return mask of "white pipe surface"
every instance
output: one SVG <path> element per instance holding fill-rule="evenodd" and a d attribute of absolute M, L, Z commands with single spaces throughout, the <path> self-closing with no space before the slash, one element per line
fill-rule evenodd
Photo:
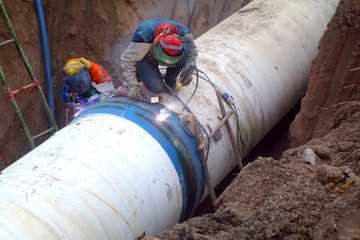
<path fill-rule="evenodd" d="M 162 106 L 136 103 L 117 97 L 85 110 L 80 116 L 44 143 L 4 170 L 0 176 L 0 239 L 134 239 L 141 236 L 157 233 L 190 216 L 203 196 L 204 182 L 194 141 L 183 129 L 179 118 L 174 114 L 163 123 L 156 122 L 156 115 Z M 247 149 L 253 148 L 298 101 L 304 93 L 309 75 L 311 61 L 317 51 L 317 44 L 337 5 L 337 0 L 268 0 L 253 2 L 195 40 L 199 50 L 198 68 L 207 74 L 212 81 L 232 95 L 239 113 L 239 119 L 246 148 L 242 145 L 242 157 Z M 200 78 L 196 94 L 188 106 L 202 125 L 214 129 L 219 122 L 219 109 L 213 86 Z M 229 139 L 225 130 L 221 127 L 222 135 L 216 141 L 212 140 L 208 162 L 210 173 L 214 184 L 219 183 L 236 164 Z M 185 101 L 192 93 L 196 80 L 191 85 L 180 90 L 179 97 Z M 180 112 L 183 106 L 176 101 L 174 112 Z M 234 133 L 236 129 L 236 119 L 231 117 L 231 123 Z"/>
<path fill-rule="evenodd" d="M 174 167 L 165 151 L 153 137 L 133 122 L 113 115 L 105 114 L 96 114 L 82 118 L 56 133 L 54 137 L 3 171 L 1 178 L 0 203 L 0 239 L 130 239 L 134 237 L 134 233 L 151 232 L 157 232 L 167 227 L 169 222 L 173 223 L 178 221 L 182 206 L 181 188 Z M 157 157 L 148 157 L 154 155 L 155 151 Z"/>
<path fill-rule="evenodd" d="M 198 67 L 201 71 L 205 72 L 212 82 L 233 96 L 235 104 L 239 112 L 238 116 L 242 131 L 242 136 L 246 146 L 242 145 L 242 157 L 266 136 L 269 131 L 290 111 L 301 98 L 305 92 L 310 72 L 311 61 L 316 56 L 318 43 L 338 4 L 337 0 L 268 0 L 252 2 L 198 38 L 196 42 L 199 50 Z M 217 116 L 221 116 L 213 88 L 200 79 L 199 87 L 189 107 L 203 124 L 208 124 L 213 130 L 219 122 Z M 212 144 L 208 162 L 211 175 L 216 186 L 228 172 L 235 166 L 230 140 L 224 127 L 222 140 Z M 189 98 L 191 91 L 184 91 L 179 94 L 184 99 Z M 233 116 L 231 124 L 235 137 L 236 121 Z M 181 107 L 175 110 L 180 111 Z"/>

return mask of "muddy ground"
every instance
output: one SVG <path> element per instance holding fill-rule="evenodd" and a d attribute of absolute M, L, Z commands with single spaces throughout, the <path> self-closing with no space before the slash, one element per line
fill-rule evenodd
<path fill-rule="evenodd" d="M 301 103 L 301 108 L 290 128 L 289 138 L 280 134 L 282 146 L 292 146 L 281 154 L 272 149 L 273 153 L 260 155 L 237 175 L 223 197 L 219 209 L 214 213 L 201 214 L 162 233 L 145 239 L 297 239 L 360 239 L 360 126 L 360 102 L 359 94 L 360 72 L 360 1 L 340 0 L 338 8 L 319 44 L 319 53 L 312 63 L 311 76 L 306 94 Z M 96 1 L 50 1 L 44 1 L 49 26 L 55 76 L 55 92 L 57 120 L 61 127 L 65 125 L 65 117 L 64 106 L 60 104 L 61 78 L 58 71 L 68 57 L 86 56 L 108 68 L 115 78 L 118 73 L 116 69 L 117 53 L 126 46 L 126 42 L 132 29 L 143 19 L 145 8 L 154 9 L 160 1 L 126 1 L 113 7 L 113 2 L 109 1 L 100 8 L 95 7 Z M 23 26 L 37 26 L 37 21 L 31 1 L 9 0 L 3 2 L 9 5 L 9 11 L 18 26 L 16 30 L 20 38 L 25 39 L 24 44 L 36 74 L 44 78 L 41 67 L 43 63 L 39 46 L 38 29 L 30 29 Z M 2 113 L 2 125 L 0 125 L 0 149 L 11 163 L 30 150 L 10 108 L 5 103 L 7 99 L 0 93 L 0 109 Z M 31 123 L 37 126 L 31 129 L 38 130 L 47 123 L 35 97 L 19 95 L 19 100 L 26 115 Z M 226 15 L 213 12 L 212 18 L 207 18 L 216 1 L 198 1 L 203 8 L 197 9 L 195 15 L 201 25 L 193 26 L 196 37 L 206 28 Z M 1 50 L 0 64 L 10 68 L 5 74 L 23 79 L 26 74 L 19 72 L 20 63 L 11 56 L 9 47 L 5 52 Z M 230 4 L 242 4 L 231 0 L 218 8 L 224 11 L 231 8 Z M 173 17 L 181 21 L 186 21 L 172 12 L 162 13 L 162 17 Z M 0 30 L 0 39 L 6 38 L 4 31 Z M 88 35 L 89 30 L 84 26 L 91 26 L 92 32 Z M 106 48 L 110 44 L 114 49 Z M 115 22 L 123 23 L 118 26 Z M 129 19 L 138 19 L 130 22 Z"/>

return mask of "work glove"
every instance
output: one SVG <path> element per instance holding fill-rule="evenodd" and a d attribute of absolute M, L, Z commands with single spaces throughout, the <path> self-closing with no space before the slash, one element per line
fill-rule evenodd
<path fill-rule="evenodd" d="M 198 55 L 197 47 L 196 46 L 193 38 L 192 33 L 187 33 L 181 40 L 184 42 L 188 43 L 190 47 L 190 51 L 189 54 L 188 59 L 183 69 L 183 71 L 180 77 L 180 81 L 184 87 L 190 84 L 192 80 L 192 74 L 194 70 L 196 67 L 196 59 Z"/>
<path fill-rule="evenodd" d="M 99 92 L 103 94 L 105 96 L 112 96 L 114 93 L 115 91 L 112 80 L 111 82 L 103 82 L 96 84 L 98 83 L 93 82 L 91 83 L 94 88 Z"/>
<path fill-rule="evenodd" d="M 131 86 L 133 87 L 129 87 L 128 97 L 133 100 L 140 101 L 142 100 L 142 97 L 140 88 L 137 86 Z"/>
<path fill-rule="evenodd" d="M 192 80 L 192 76 L 195 68 L 195 66 L 191 64 L 192 65 L 189 65 L 185 67 L 180 75 L 180 83 L 182 83 L 182 86 L 186 86 L 190 84 Z"/>

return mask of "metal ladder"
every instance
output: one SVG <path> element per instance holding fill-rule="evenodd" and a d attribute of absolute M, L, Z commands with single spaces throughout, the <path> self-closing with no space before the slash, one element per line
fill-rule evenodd
<path fill-rule="evenodd" d="M 6 80 L 4 72 L 0 65 L 0 77 L 1 81 L 4 86 L 7 95 L 14 109 L 18 119 L 24 131 L 30 145 L 33 150 L 35 147 L 34 139 L 54 130 L 58 132 L 58 127 L 53 116 L 46 99 L 40 86 L 38 81 L 35 77 L 31 67 L 27 58 L 19 42 L 12 25 L 9 17 L 7 13 L 3 4 L 2 0 L 0 0 L 0 9 L 2 13 L 8 28 L 12 37 L 12 39 L 5 41 L 0 43 L 0 46 L 14 42 L 29 74 L 32 81 L 33 82 L 21 88 L 12 91 L 9 86 Z M 52 127 L 49 129 L 33 137 L 32 137 L 25 121 L 21 113 L 17 103 L 15 99 L 16 94 L 22 90 L 27 90 L 25 89 L 30 89 L 30 94 L 34 90 L 36 90 L 38 94 L 49 119 L 50 123 Z"/>

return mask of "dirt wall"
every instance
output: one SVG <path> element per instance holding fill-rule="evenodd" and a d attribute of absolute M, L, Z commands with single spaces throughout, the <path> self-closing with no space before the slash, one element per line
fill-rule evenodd
<path fill-rule="evenodd" d="M 306 94 L 301 103 L 301 110 L 290 127 L 291 146 L 296 146 L 303 144 L 312 139 L 324 136 L 331 128 L 330 124 L 333 113 L 340 107 L 350 101 L 359 101 L 360 67 L 360 1 L 341 0 L 340 5 L 330 23 L 328 28 L 319 42 L 319 53 L 313 60 L 311 71 L 311 77 L 309 81 Z"/>

